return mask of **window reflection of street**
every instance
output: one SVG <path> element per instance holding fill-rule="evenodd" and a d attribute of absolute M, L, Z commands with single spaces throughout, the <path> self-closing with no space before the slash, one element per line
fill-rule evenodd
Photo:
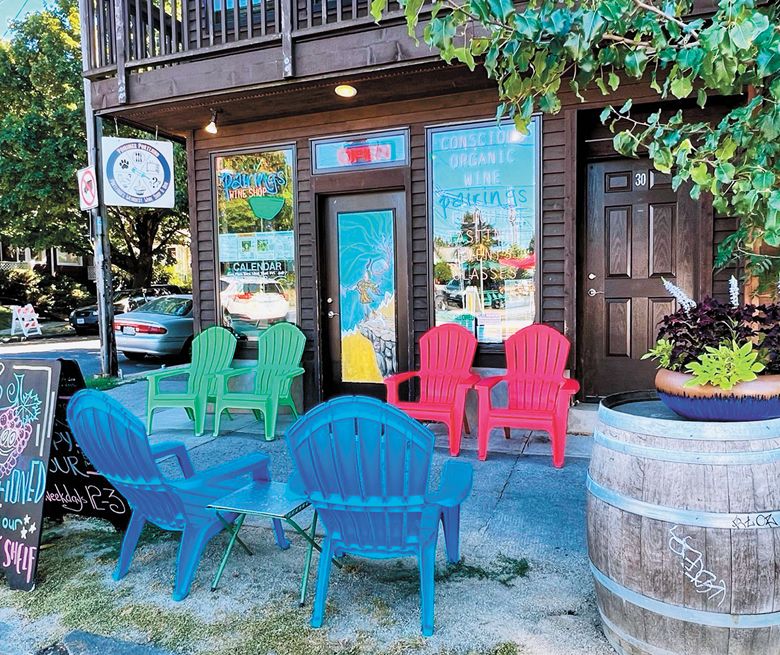
<path fill-rule="evenodd" d="M 219 239 L 218 248 L 220 265 L 219 296 L 224 324 L 250 339 L 254 338 L 276 322 L 295 322 L 297 314 L 296 274 L 295 270 L 293 148 L 216 157 L 215 172 L 217 183 L 217 210 L 219 225 Z"/>
<path fill-rule="evenodd" d="M 433 214 L 434 300 L 436 325 L 453 321 L 474 332 L 480 342 L 499 343 L 518 330 L 532 323 L 536 314 L 535 298 L 536 282 L 536 229 L 538 209 L 538 125 L 534 122 L 528 135 L 522 135 L 510 124 L 481 123 L 433 129 L 430 134 L 431 210 Z"/>

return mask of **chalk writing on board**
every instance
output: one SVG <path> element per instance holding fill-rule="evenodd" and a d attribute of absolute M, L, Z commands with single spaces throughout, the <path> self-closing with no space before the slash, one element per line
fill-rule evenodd
<path fill-rule="evenodd" d="M 10 406 L 0 412 L 0 478 L 7 476 L 15 467 L 18 459 L 26 447 L 32 432 L 32 424 L 28 423 L 23 423 L 15 406 Z"/>
<path fill-rule="evenodd" d="M 768 513 L 748 514 L 741 516 L 737 516 L 732 522 L 732 526 L 736 529 L 765 528 L 780 528 L 780 526 L 773 512 Z"/>
<path fill-rule="evenodd" d="M 73 394 L 84 387 L 84 381 L 77 364 L 71 360 L 62 360 L 57 407 L 54 419 L 45 495 L 46 515 L 55 519 L 68 514 L 98 517 L 108 520 L 120 531 L 128 525 L 130 510 L 125 501 L 105 478 L 98 473 L 83 453 L 72 433 L 66 418 L 66 407 Z"/>
<path fill-rule="evenodd" d="M 675 533 L 680 527 L 676 525 L 669 530 L 669 547 L 672 552 L 679 556 L 686 577 L 693 585 L 697 593 L 708 594 L 707 599 L 711 600 L 720 597 L 718 604 L 720 607 L 726 595 L 726 585 L 723 579 L 718 580 L 717 576 L 704 567 L 703 553 L 695 548 L 690 544 L 691 536 L 680 537 Z"/>
<path fill-rule="evenodd" d="M 29 360 L 0 361 L 0 567 L 11 588 L 28 590 L 33 587 L 38 559 L 43 500 L 46 489 L 50 438 L 56 403 L 56 392 L 60 370 L 60 363 Z"/>

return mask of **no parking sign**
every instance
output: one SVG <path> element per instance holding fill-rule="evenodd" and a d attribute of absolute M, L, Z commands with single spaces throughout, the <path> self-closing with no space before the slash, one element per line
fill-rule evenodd
<path fill-rule="evenodd" d="M 90 166 L 77 171 L 80 207 L 81 210 L 88 210 L 97 208 L 99 204 L 96 177 L 96 171 L 94 166 Z"/>

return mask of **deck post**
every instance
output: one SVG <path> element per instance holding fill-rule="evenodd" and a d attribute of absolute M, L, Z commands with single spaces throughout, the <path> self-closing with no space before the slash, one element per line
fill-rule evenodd
<path fill-rule="evenodd" d="M 126 4 L 125 0 L 113 0 L 114 4 L 115 26 L 115 56 L 117 72 L 117 103 L 121 105 L 127 103 L 126 81 L 127 82 L 125 63 L 126 63 L 126 47 L 125 10 Z M 164 38 L 161 31 L 161 43 Z"/>
<path fill-rule="evenodd" d="M 281 21 L 282 53 L 283 62 L 282 73 L 284 78 L 294 77 L 294 65 L 292 35 L 292 22 L 293 0 L 281 0 Z"/>

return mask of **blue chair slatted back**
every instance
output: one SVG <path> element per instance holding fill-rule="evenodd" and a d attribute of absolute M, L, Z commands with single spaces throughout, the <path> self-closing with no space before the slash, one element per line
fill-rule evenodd
<path fill-rule="evenodd" d="M 432 432 L 396 408 L 372 398 L 356 396 L 345 396 L 323 403 L 298 420 L 287 432 L 288 445 L 303 491 L 318 511 L 325 527 L 338 547 L 349 552 L 377 557 L 417 553 L 420 544 L 435 538 L 437 527 L 435 509 L 431 514 L 425 500 L 434 448 L 434 436 Z M 426 514 L 430 514 L 431 520 L 425 521 Z"/>
<path fill-rule="evenodd" d="M 166 530 L 182 530 L 185 525 L 183 504 L 177 495 L 173 493 L 159 469 L 150 449 L 149 441 L 141 421 L 108 395 L 94 390 L 81 390 L 75 394 L 68 404 L 67 415 L 71 429 L 78 443 L 93 465 L 127 500 L 134 511 L 139 511 L 149 521 Z"/>
<path fill-rule="evenodd" d="M 305 346 L 306 338 L 302 331 L 292 323 L 278 323 L 265 330 L 258 339 L 258 361 L 255 380 L 255 393 L 267 393 L 273 381 L 278 378 L 280 374 L 300 366 Z M 289 394 L 292 378 L 287 378 L 280 382 L 280 395 L 284 396 Z"/>

